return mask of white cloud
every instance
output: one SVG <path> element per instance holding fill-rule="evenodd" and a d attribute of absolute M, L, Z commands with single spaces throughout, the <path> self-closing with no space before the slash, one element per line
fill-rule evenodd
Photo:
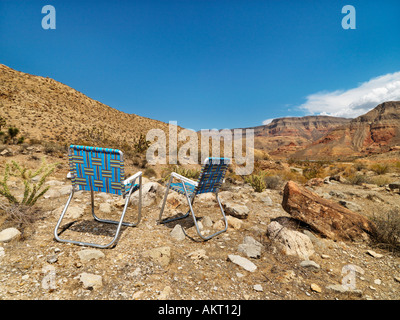
<path fill-rule="evenodd" d="M 329 92 L 320 92 L 307 96 L 307 101 L 298 108 L 302 109 L 312 114 L 328 115 L 341 117 L 354 118 L 367 112 L 375 107 L 379 104 L 386 101 L 396 101 L 400 100 L 400 72 L 388 74 L 374 78 L 359 85 L 358 87 L 344 91 L 340 90 Z"/>
<path fill-rule="evenodd" d="M 267 119 L 262 122 L 263 125 L 266 125 L 271 123 L 274 119 L 272 117 L 271 119 Z"/>

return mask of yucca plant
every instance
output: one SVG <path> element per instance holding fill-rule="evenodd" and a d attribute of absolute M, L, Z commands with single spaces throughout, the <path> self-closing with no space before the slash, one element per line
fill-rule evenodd
<path fill-rule="evenodd" d="M 47 177 L 53 173 L 57 164 L 47 165 L 44 161 L 41 166 L 35 171 L 30 170 L 14 161 L 11 161 L 11 166 L 8 162 L 5 167 L 3 178 L 0 182 L 0 194 L 7 199 L 10 204 L 28 206 L 33 206 L 37 201 L 41 197 L 47 192 L 50 187 L 48 186 L 42 189 L 44 183 Z M 24 185 L 24 191 L 22 199 L 20 200 L 10 192 L 8 185 L 7 186 L 10 175 L 15 176 L 21 178 Z M 32 179 L 40 175 L 41 175 L 40 179 L 36 183 Z"/>

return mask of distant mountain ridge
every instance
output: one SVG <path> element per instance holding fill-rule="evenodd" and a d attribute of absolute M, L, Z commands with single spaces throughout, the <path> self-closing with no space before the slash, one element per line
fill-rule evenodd
<path fill-rule="evenodd" d="M 310 145 L 294 154 L 295 158 L 317 158 L 330 157 L 332 158 L 362 156 L 390 151 L 394 149 L 400 149 L 400 101 L 388 101 L 379 105 L 367 113 L 352 120 L 347 124 L 336 128 L 323 137 L 315 141 Z"/>

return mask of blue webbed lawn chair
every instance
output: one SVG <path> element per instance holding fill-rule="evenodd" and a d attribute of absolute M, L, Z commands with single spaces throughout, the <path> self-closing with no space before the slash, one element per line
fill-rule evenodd
<path fill-rule="evenodd" d="M 122 225 L 132 227 L 139 224 L 141 217 L 142 195 L 142 172 L 138 172 L 124 181 L 124 166 L 123 153 L 119 150 L 115 149 L 91 147 L 85 146 L 71 145 L 69 149 L 69 159 L 70 171 L 69 176 L 72 182 L 72 189 L 68 200 L 62 212 L 54 231 L 55 240 L 62 242 L 67 242 L 76 244 L 101 248 L 107 248 L 112 246 L 118 238 Z M 95 220 L 106 223 L 117 224 L 115 235 L 111 242 L 105 245 L 72 240 L 62 239 L 58 235 L 57 231 L 64 216 L 73 197 L 74 192 L 79 190 L 90 191 L 91 195 L 92 214 Z M 121 195 L 126 199 L 122 214 L 119 221 L 101 219 L 96 216 L 94 212 L 94 192 L 103 192 L 117 195 Z M 130 197 L 135 190 L 139 190 L 139 201 L 137 222 L 133 223 L 123 222 L 124 217 L 128 206 Z M 136 179 L 139 179 L 139 183 L 135 185 Z"/>
<path fill-rule="evenodd" d="M 205 160 L 198 179 L 196 182 L 172 171 L 167 187 L 159 217 L 159 223 L 166 223 L 180 219 L 186 218 L 191 212 L 197 232 L 203 240 L 208 240 L 217 235 L 227 230 L 227 220 L 218 195 L 219 190 L 224 180 L 224 178 L 230 162 L 230 158 L 216 158 L 210 157 Z M 205 237 L 200 231 L 193 209 L 193 203 L 196 196 L 203 193 L 208 193 L 210 192 L 215 194 L 221 211 L 225 225 L 224 229 Z M 189 208 L 188 212 L 184 215 L 180 217 L 161 220 L 162 216 L 169 190 L 169 188 L 181 194 L 185 195 L 188 202 Z M 181 180 L 177 183 L 172 183 L 173 179 Z"/>

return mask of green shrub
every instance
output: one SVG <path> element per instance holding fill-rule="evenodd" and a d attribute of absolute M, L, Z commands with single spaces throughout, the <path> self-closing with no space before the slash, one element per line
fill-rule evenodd
<path fill-rule="evenodd" d="M 255 192 L 261 192 L 265 190 L 267 186 L 266 185 L 265 179 L 266 175 L 264 172 L 260 172 L 260 173 L 247 176 L 244 177 L 245 182 L 250 184 L 253 188 Z"/>
<path fill-rule="evenodd" d="M 15 205 L 32 206 L 36 203 L 39 198 L 45 194 L 50 187 L 48 185 L 45 189 L 41 189 L 47 177 L 52 174 L 57 164 L 47 165 L 44 162 L 39 169 L 33 172 L 25 167 L 21 167 L 19 164 L 14 161 L 12 161 L 11 165 L 7 163 L 4 171 L 3 178 L 0 182 L 0 195 L 7 199 L 9 203 Z M 24 191 L 22 199 L 18 200 L 17 196 L 13 195 L 10 191 L 8 184 L 8 180 L 11 175 L 19 177 L 24 185 Z M 36 183 L 32 179 L 40 175 L 42 176 Z"/>

